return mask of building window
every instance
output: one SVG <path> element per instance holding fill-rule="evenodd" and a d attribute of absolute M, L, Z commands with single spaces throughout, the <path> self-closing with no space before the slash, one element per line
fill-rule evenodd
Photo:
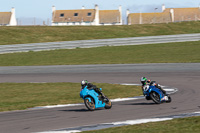
<path fill-rule="evenodd" d="M 64 13 L 62 13 L 61 12 L 60 17 L 64 17 Z"/>
<path fill-rule="evenodd" d="M 78 16 L 78 13 L 74 13 L 74 16 Z"/>
<path fill-rule="evenodd" d="M 91 16 L 92 14 L 90 11 L 87 15 L 87 16 Z"/>

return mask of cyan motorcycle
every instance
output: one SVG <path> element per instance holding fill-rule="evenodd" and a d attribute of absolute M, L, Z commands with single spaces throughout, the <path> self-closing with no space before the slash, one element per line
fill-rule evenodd
<path fill-rule="evenodd" d="M 152 100 L 157 104 L 159 104 L 163 102 L 170 103 L 171 101 L 171 97 L 167 94 L 168 95 L 164 95 L 162 91 L 155 86 L 153 85 L 148 85 L 144 88 L 143 89 L 143 94 L 144 94 L 146 99 L 148 100 Z"/>
<path fill-rule="evenodd" d="M 97 108 L 101 108 L 104 107 L 106 109 L 110 109 L 112 107 L 112 103 L 111 103 L 110 99 L 105 96 L 102 97 L 102 96 L 97 93 L 94 89 L 88 89 L 87 86 L 85 88 L 81 89 L 80 93 L 80 97 L 84 100 L 85 106 L 89 109 L 87 110 L 93 111 Z M 102 91 L 102 88 L 99 89 Z M 103 92 L 102 94 L 104 95 Z"/>

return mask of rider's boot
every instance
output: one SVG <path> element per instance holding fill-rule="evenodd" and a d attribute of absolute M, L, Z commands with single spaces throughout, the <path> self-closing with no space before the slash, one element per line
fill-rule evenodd
<path fill-rule="evenodd" d="M 108 100 L 104 94 L 102 93 L 101 92 L 101 96 L 104 102 L 107 102 Z"/>

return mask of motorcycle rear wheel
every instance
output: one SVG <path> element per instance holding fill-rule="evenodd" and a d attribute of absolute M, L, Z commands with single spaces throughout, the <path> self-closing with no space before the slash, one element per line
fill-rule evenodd
<path fill-rule="evenodd" d="M 151 92 L 150 95 L 151 99 L 157 104 L 160 104 L 161 103 L 159 94 L 155 92 Z"/>
<path fill-rule="evenodd" d="M 86 97 L 84 100 L 85 106 L 89 109 L 87 110 L 94 111 L 95 109 L 95 103 L 94 99 L 90 97 Z M 90 102 L 88 98 L 92 99 L 91 100 L 91 102 Z"/>

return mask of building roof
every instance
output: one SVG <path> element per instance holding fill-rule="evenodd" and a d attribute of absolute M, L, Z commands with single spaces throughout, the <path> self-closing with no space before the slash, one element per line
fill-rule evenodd
<path fill-rule="evenodd" d="M 55 10 L 53 14 L 53 18 L 52 19 L 54 23 L 57 22 L 89 22 L 94 21 L 95 15 L 95 9 L 81 9 L 79 10 Z"/>
<path fill-rule="evenodd" d="M 170 8 L 174 10 L 174 20 L 175 22 L 182 21 L 189 21 L 200 20 L 200 8 L 196 7 L 197 8 Z M 167 9 L 169 9 L 168 7 Z"/>
<path fill-rule="evenodd" d="M 160 23 L 171 22 L 171 19 L 169 10 L 165 10 L 164 12 L 158 13 L 130 13 L 128 16 L 128 23 L 131 24 L 147 24 L 156 23 Z"/>
<path fill-rule="evenodd" d="M 11 13 L 12 12 L 0 12 L 0 25 L 5 25 L 10 23 Z"/>
<path fill-rule="evenodd" d="M 100 10 L 99 13 L 99 19 L 100 23 L 105 23 L 103 24 L 108 23 L 120 23 L 121 16 L 119 10 Z"/>

